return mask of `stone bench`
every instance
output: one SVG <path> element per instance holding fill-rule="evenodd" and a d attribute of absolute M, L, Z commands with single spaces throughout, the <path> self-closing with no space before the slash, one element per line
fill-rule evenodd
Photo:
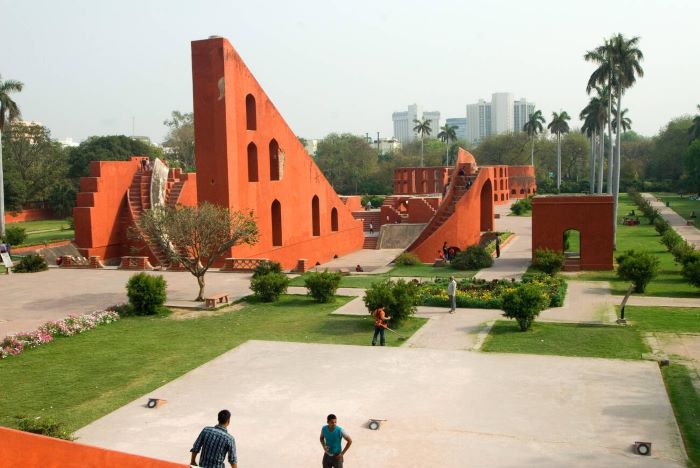
<path fill-rule="evenodd" d="M 263 262 L 269 261 L 268 259 L 262 258 L 226 258 L 223 267 L 221 267 L 219 271 L 224 272 L 248 272 L 252 271 Z"/>
<path fill-rule="evenodd" d="M 229 297 L 228 293 L 216 293 L 211 295 L 204 297 L 205 303 L 205 308 L 216 308 L 217 304 L 229 304 Z"/>
<path fill-rule="evenodd" d="M 148 257 L 142 256 L 125 256 L 121 258 L 121 262 L 118 269 L 129 270 L 152 270 L 154 269 L 149 260 Z"/>

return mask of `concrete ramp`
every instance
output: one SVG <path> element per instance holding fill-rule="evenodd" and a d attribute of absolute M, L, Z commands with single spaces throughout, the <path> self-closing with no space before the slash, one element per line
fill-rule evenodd
<path fill-rule="evenodd" d="M 407 223 L 400 224 L 386 224 L 381 226 L 377 248 L 382 249 L 405 249 L 414 242 L 425 228 L 428 224 L 422 223 L 411 224 Z"/>
<path fill-rule="evenodd" d="M 68 243 L 68 244 L 59 246 L 51 247 L 36 246 L 36 250 L 28 250 L 18 254 L 22 256 L 34 254 L 43 256 L 49 265 L 55 265 L 57 257 L 67 255 L 79 257 L 81 255 L 74 243 Z"/>

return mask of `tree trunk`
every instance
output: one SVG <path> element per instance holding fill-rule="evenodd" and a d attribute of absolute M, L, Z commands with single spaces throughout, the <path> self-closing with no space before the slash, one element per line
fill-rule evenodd
<path fill-rule="evenodd" d="M 603 192 L 604 170 L 605 151 L 604 144 L 604 135 L 602 127 L 597 133 L 599 141 L 598 164 L 598 182 L 597 193 L 602 194 Z"/>
<path fill-rule="evenodd" d="M 534 134 L 531 138 L 531 164 L 534 168 Z"/>
<path fill-rule="evenodd" d="M 596 170 L 595 166 L 596 162 L 595 147 L 595 132 L 591 132 L 590 142 L 591 146 L 590 167 L 589 194 L 595 193 L 595 178 Z"/>
<path fill-rule="evenodd" d="M 608 133 L 610 148 L 609 153 L 608 164 L 609 162 L 608 171 L 608 175 L 607 194 L 613 194 L 612 187 L 613 172 L 614 162 L 613 164 L 614 157 L 612 141 L 612 123 L 611 125 L 612 117 L 612 84 L 610 84 L 609 89 L 608 124 Z"/>
<path fill-rule="evenodd" d="M 560 189 L 561 181 L 561 142 L 560 135 L 558 132 L 557 137 L 557 189 Z"/>
<path fill-rule="evenodd" d="M 0 127 L 0 238 L 4 237 L 5 233 L 5 214 L 4 191 L 4 175 L 3 171 L 2 148 L 2 130 Z"/>
<path fill-rule="evenodd" d="M 613 183 L 613 248 L 616 249 L 617 214 L 618 207 L 620 168 L 621 136 L 621 98 L 622 90 L 621 85 L 618 84 L 617 95 L 617 111 L 618 119 L 616 133 L 616 140 L 615 161 Z"/>
<path fill-rule="evenodd" d="M 424 163 L 424 140 L 422 136 L 421 137 L 421 161 L 420 166 L 423 167 Z"/>
<path fill-rule="evenodd" d="M 197 280 L 199 288 L 199 292 L 197 297 L 194 301 L 203 301 L 203 295 L 205 286 L 205 282 L 204 275 L 203 275 L 195 277 L 197 278 Z"/>

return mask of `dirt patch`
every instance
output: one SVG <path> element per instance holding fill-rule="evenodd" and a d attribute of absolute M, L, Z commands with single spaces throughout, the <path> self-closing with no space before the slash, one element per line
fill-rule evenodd
<path fill-rule="evenodd" d="M 190 320 L 205 317 L 209 317 L 223 315 L 229 313 L 234 312 L 243 308 L 245 304 L 233 304 L 233 305 L 216 309 L 198 309 L 198 310 L 174 308 L 170 308 L 171 313 L 168 318 L 174 320 Z"/>

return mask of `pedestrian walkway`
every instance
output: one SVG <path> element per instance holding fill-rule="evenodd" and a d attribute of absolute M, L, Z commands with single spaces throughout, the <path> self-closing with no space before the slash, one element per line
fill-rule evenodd
<path fill-rule="evenodd" d="M 667 207 L 664 203 L 660 201 L 653 195 L 649 193 L 642 193 L 642 197 L 648 201 L 671 226 L 676 232 L 688 242 L 692 244 L 698 248 L 700 245 L 700 230 L 694 226 L 688 226 L 686 220 L 674 211 L 671 207 Z"/>
<path fill-rule="evenodd" d="M 497 205 L 495 210 L 499 217 L 495 221 L 495 231 L 509 231 L 514 233 L 515 238 L 502 248 L 500 258 L 495 258 L 493 266 L 479 271 L 474 277 L 489 281 L 495 279 L 509 279 L 514 278 L 519 281 L 531 263 L 532 229 L 532 218 L 523 216 L 507 216 L 510 212 L 510 204 Z"/>

